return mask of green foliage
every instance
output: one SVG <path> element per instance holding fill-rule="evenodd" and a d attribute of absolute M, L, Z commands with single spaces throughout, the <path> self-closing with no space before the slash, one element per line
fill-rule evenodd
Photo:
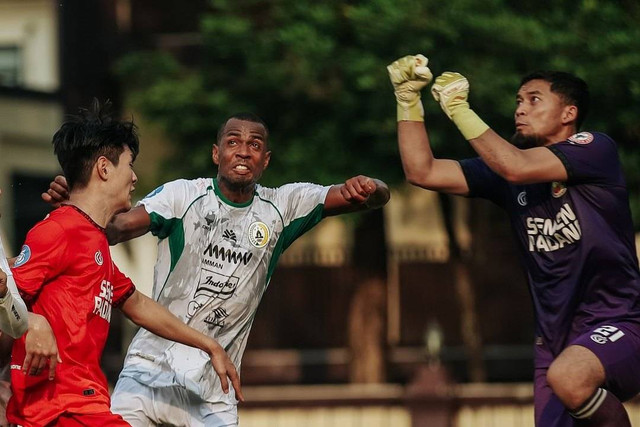
<path fill-rule="evenodd" d="M 446 2 L 431 0 L 312 1 L 308 0 L 212 0 L 202 19 L 203 57 L 200 68 L 188 70 L 161 53 L 135 53 L 122 60 L 118 70 L 124 81 L 130 84 L 130 101 L 150 120 L 160 122 L 186 155 L 178 162 L 173 161 L 166 178 L 213 174 L 209 154 L 218 126 L 231 113 L 248 109 L 262 116 L 271 127 L 273 158 L 263 182 L 270 185 L 297 180 L 309 180 L 329 184 L 363 172 L 394 184 L 403 180 L 395 139 L 395 101 L 385 68 L 388 63 L 407 54 L 424 53 L 435 75 L 450 69 L 465 74 L 471 82 L 471 103 L 479 114 L 502 135 L 509 136 L 513 130 L 514 98 L 521 76 L 535 69 L 562 69 L 576 73 L 590 83 L 593 103 L 585 128 L 610 133 L 625 151 L 625 164 L 631 188 L 635 189 L 633 205 L 638 208 L 637 140 L 640 135 L 640 7 L 635 1 L 575 0 L 450 0 Z M 423 96 L 429 129 L 437 156 L 459 158 L 473 154 L 426 90 Z M 636 220 L 640 220 L 640 211 L 634 211 Z"/>

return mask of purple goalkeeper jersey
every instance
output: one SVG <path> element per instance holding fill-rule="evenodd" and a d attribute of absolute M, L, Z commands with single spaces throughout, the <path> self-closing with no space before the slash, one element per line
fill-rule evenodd
<path fill-rule="evenodd" d="M 640 323 L 640 277 L 627 190 L 615 142 L 604 133 L 581 132 L 564 141 L 547 147 L 564 163 L 568 176 L 568 181 L 514 186 L 495 173 L 479 158 L 460 161 L 469 189 L 469 196 L 490 199 L 508 212 L 528 278 L 536 316 L 536 333 L 555 356 L 567 346 L 568 341 L 589 328 L 607 321 L 625 320 Z"/>

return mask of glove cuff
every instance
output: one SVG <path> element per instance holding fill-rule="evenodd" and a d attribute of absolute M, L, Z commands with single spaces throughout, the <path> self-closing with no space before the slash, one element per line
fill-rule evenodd
<path fill-rule="evenodd" d="M 477 138 L 490 128 L 488 125 L 484 123 L 474 111 L 468 108 L 464 108 L 454 113 L 451 118 L 454 123 L 462 134 L 465 139 L 469 140 Z"/>
<path fill-rule="evenodd" d="M 424 122 L 424 109 L 420 97 L 415 102 L 409 105 L 405 104 L 397 103 L 397 121 L 409 121 Z"/>

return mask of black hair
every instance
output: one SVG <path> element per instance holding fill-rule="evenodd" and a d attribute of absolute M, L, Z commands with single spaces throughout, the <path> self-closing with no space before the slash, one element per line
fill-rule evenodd
<path fill-rule="evenodd" d="M 550 91 L 560 96 L 567 105 L 575 105 L 578 110 L 576 121 L 576 130 L 580 128 L 588 112 L 590 99 L 588 86 L 586 82 L 580 78 L 570 73 L 561 71 L 536 71 L 527 75 L 521 80 L 520 87 L 532 80 L 542 80 L 550 83 Z"/>
<path fill-rule="evenodd" d="M 92 167 L 100 156 L 104 156 L 117 166 L 120 156 L 126 147 L 130 148 L 134 160 L 139 152 L 139 141 L 137 133 L 137 126 L 131 121 L 114 120 L 110 113 L 111 103 L 107 100 L 102 106 L 98 100 L 94 99 L 90 108 L 80 108 L 79 114 L 71 116 L 65 121 L 54 135 L 52 141 L 54 152 L 66 178 L 70 190 L 76 185 L 83 187 L 89 183 Z"/>
<path fill-rule="evenodd" d="M 219 144 L 223 134 L 226 124 L 229 120 L 234 119 L 256 123 L 260 124 L 264 127 L 266 132 L 265 139 L 265 143 L 268 145 L 269 130 L 265 122 L 259 116 L 254 113 L 250 112 L 239 112 L 241 113 L 236 113 L 230 116 L 224 120 L 219 128 L 216 139 Z"/>

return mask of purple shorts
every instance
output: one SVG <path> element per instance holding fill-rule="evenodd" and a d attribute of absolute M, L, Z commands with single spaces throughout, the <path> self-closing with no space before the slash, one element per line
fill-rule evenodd
<path fill-rule="evenodd" d="M 630 322 L 608 322 L 597 326 L 571 340 L 568 346 L 573 345 L 579 345 L 587 348 L 595 354 L 604 366 L 606 377 L 603 387 L 612 393 L 621 401 L 626 401 L 640 392 L 640 325 Z M 546 375 L 551 357 L 543 346 L 536 346 L 536 360 L 534 397 L 536 425 L 548 427 L 564 427 L 573 426 L 573 420 L 561 403 L 553 393 L 546 380 Z"/>

